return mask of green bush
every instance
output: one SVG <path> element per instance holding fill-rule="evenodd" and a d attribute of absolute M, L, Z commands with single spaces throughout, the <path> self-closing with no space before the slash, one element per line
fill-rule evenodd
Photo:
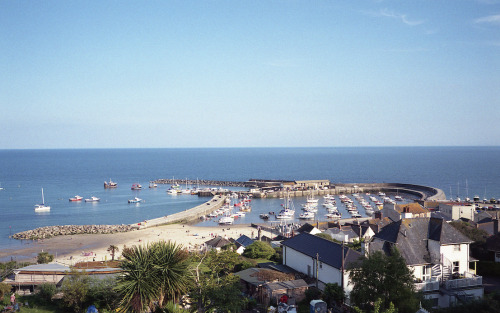
<path fill-rule="evenodd" d="M 269 260 L 275 253 L 275 251 L 268 243 L 260 241 L 256 241 L 246 247 L 245 251 L 243 252 L 243 256 L 254 259 L 262 258 L 263 259 L 267 259 Z"/>
<path fill-rule="evenodd" d="M 490 261 L 481 261 L 477 263 L 477 274 L 483 276 L 500 276 L 500 263 L 498 263 Z"/>
<path fill-rule="evenodd" d="M 43 283 L 37 288 L 38 290 L 38 294 L 40 298 L 47 302 L 50 302 L 57 290 L 56 286 L 53 284 L 47 283 Z"/>

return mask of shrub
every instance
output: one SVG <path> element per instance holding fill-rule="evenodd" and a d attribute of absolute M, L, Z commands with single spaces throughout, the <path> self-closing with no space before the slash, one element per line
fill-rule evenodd
<path fill-rule="evenodd" d="M 275 254 L 275 251 L 268 243 L 260 241 L 256 241 L 246 247 L 245 251 L 243 252 L 243 256 L 250 258 L 255 259 L 259 258 L 268 259 Z"/>
<path fill-rule="evenodd" d="M 43 283 L 37 288 L 38 290 L 38 294 L 40 298 L 47 302 L 50 302 L 57 290 L 56 286 L 53 284 L 47 283 Z"/>

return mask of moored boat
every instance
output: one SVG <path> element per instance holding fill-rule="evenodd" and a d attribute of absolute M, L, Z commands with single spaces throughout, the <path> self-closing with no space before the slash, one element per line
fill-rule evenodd
<path fill-rule="evenodd" d="M 142 185 L 138 184 L 140 183 L 136 183 L 132 185 L 131 190 L 140 190 L 142 189 Z"/>
<path fill-rule="evenodd" d="M 93 196 L 89 197 L 91 198 L 87 198 L 86 197 L 85 202 L 96 202 L 100 201 L 100 198 Z"/>
<path fill-rule="evenodd" d="M 83 197 L 79 196 L 80 195 L 76 195 L 72 198 L 69 198 L 69 201 L 72 202 L 82 201 Z"/>
<path fill-rule="evenodd" d="M 40 204 L 36 204 L 34 208 L 34 211 L 37 212 L 47 212 L 51 210 L 50 206 L 45 205 L 44 200 L 43 188 L 41 189 L 42 197 L 42 203 Z"/>
<path fill-rule="evenodd" d="M 105 181 L 104 184 L 104 188 L 115 188 L 117 187 L 117 183 L 112 181 L 110 178 L 109 182 Z"/>
<path fill-rule="evenodd" d="M 142 201 L 143 200 L 137 197 L 133 198 L 135 199 L 130 199 L 129 198 L 128 203 L 138 203 Z"/>

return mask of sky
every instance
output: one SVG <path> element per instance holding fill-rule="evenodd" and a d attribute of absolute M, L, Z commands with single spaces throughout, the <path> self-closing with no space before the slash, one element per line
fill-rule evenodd
<path fill-rule="evenodd" d="M 500 145 L 500 0 L 324 1 L 317 0 L 245 1 L 224 0 L 176 1 L 40 1 L 2 0 L 0 7 L 0 149 L 246 147 L 423 146 L 455 146 Z"/>

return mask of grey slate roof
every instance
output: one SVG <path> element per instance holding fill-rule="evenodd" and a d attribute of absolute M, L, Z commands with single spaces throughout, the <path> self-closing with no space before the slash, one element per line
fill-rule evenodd
<path fill-rule="evenodd" d="M 306 233 L 302 233 L 298 235 L 281 242 L 283 246 L 288 247 L 315 259 L 318 254 L 319 261 L 341 270 L 342 264 L 342 248 L 344 252 L 344 263 L 346 267 L 358 261 L 358 259 L 362 257 L 361 253 L 342 245 L 317 236 Z"/>
<path fill-rule="evenodd" d="M 236 239 L 235 243 L 239 246 L 242 246 L 246 248 L 248 246 L 254 242 L 254 240 L 245 235 L 243 235 Z"/>
<path fill-rule="evenodd" d="M 205 242 L 206 245 L 215 248 L 220 248 L 226 245 L 231 243 L 230 241 L 220 236 L 218 236 L 214 238 Z"/>
<path fill-rule="evenodd" d="M 41 264 L 31 265 L 21 268 L 17 269 L 20 271 L 27 272 L 25 271 L 36 272 L 59 272 L 63 273 L 66 272 L 70 272 L 70 268 L 66 266 L 56 263 L 52 263 L 48 264 Z"/>
<path fill-rule="evenodd" d="M 405 259 L 408 265 L 412 265 L 434 263 L 439 260 L 432 260 L 427 245 L 427 240 L 431 240 L 438 241 L 442 245 L 466 243 L 471 243 L 472 241 L 443 220 L 435 218 L 408 218 L 392 223 L 382 229 L 379 233 L 374 236 L 374 240 L 370 244 L 369 248 L 371 252 L 381 250 L 389 254 L 391 247 L 395 245 Z"/>

